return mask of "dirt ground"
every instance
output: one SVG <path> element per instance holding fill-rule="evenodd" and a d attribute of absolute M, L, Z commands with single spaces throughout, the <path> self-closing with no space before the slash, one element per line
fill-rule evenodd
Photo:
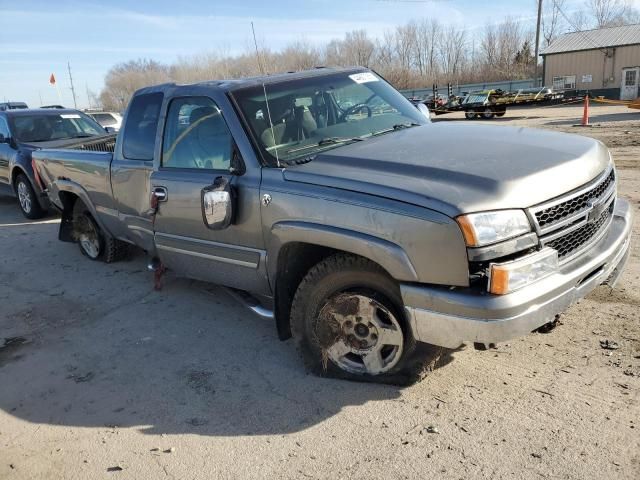
<path fill-rule="evenodd" d="M 547 334 L 532 334 L 481 353 L 468 346 L 457 351 L 421 383 L 405 388 L 351 383 L 307 376 L 291 342 L 278 342 L 274 325 L 252 314 L 214 286 L 168 276 L 163 292 L 154 292 L 143 254 L 110 266 L 83 259 L 76 245 L 57 242 L 58 218 L 28 223 L 20 215 L 14 200 L 0 196 L 0 347 L 9 336 L 26 339 L 0 349 L 0 479 L 149 479 L 346 478 L 369 479 L 440 478 L 563 478 L 640 479 L 640 222 L 635 223 L 633 248 L 628 266 L 615 292 L 603 286 L 562 316 L 562 325 Z M 620 107 L 593 107 L 591 129 L 571 127 L 581 116 L 580 106 L 513 110 L 493 124 L 543 127 L 600 138 L 610 146 L 619 168 L 621 195 L 631 200 L 637 219 L 640 205 L 640 112 Z M 601 339 L 619 343 L 618 350 L 601 349 Z M 457 114 L 436 121 L 466 121 Z"/>

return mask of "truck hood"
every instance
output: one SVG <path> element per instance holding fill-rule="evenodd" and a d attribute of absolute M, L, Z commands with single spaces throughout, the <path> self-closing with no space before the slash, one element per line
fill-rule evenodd
<path fill-rule="evenodd" d="M 513 208 L 527 208 L 561 195 L 589 182 L 600 174 L 610 162 L 609 150 L 600 142 L 586 137 L 533 129 L 472 124 L 468 125 L 456 125 L 442 122 L 402 130 L 341 147 L 319 154 L 311 162 L 285 169 L 284 180 L 325 186 L 384 197 L 433 209 L 453 217 L 463 213 Z"/>

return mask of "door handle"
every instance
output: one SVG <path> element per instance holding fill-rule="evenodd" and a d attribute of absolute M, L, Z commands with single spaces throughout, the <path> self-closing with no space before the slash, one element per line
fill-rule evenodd
<path fill-rule="evenodd" d="M 153 195 L 154 195 L 158 202 L 163 202 L 167 200 L 168 194 L 166 187 L 154 187 L 153 191 Z"/>

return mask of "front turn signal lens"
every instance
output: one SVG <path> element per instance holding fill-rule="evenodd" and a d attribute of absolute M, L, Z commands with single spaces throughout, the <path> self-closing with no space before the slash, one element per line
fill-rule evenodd
<path fill-rule="evenodd" d="M 501 263 L 491 263 L 489 267 L 489 280 L 488 289 L 491 294 L 502 295 L 518 290 L 554 273 L 558 270 L 558 255 L 556 250 L 551 248 L 545 248 L 542 250 L 514 261 Z"/>

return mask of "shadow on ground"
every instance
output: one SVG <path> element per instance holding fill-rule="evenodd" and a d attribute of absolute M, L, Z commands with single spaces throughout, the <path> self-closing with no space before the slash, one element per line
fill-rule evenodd
<path fill-rule="evenodd" d="M 211 285 L 167 276 L 163 290 L 155 293 L 151 276 L 146 270 L 144 254 L 136 254 L 129 261 L 108 265 L 89 261 L 80 254 L 76 245 L 56 242 L 57 224 L 0 227 L 0 235 L 8 249 L 20 248 L 26 237 L 33 244 L 27 259 L 10 257 L 0 261 L 0 347 L 7 336 L 26 339 L 0 350 L 0 409 L 27 422 L 79 427 L 137 427 L 146 434 L 187 433 L 220 436 L 275 434 L 298 431 L 316 425 L 346 408 L 380 400 L 402 401 L 400 387 L 354 383 L 307 375 L 291 341 L 279 342 L 273 322 L 254 316 L 222 290 Z M 9 224 L 13 214 L 13 205 L 0 205 L 0 224 Z M 449 353 L 440 364 L 448 364 L 453 358 Z"/>
<path fill-rule="evenodd" d="M 589 120 L 590 124 L 596 124 L 602 122 L 611 122 L 634 121 L 632 120 L 640 121 L 640 114 L 636 112 L 625 113 L 603 114 L 597 114 L 595 115 L 591 114 Z M 546 125 L 558 126 L 580 124 L 582 117 L 580 116 L 575 118 L 555 121 L 545 122 Z"/>

